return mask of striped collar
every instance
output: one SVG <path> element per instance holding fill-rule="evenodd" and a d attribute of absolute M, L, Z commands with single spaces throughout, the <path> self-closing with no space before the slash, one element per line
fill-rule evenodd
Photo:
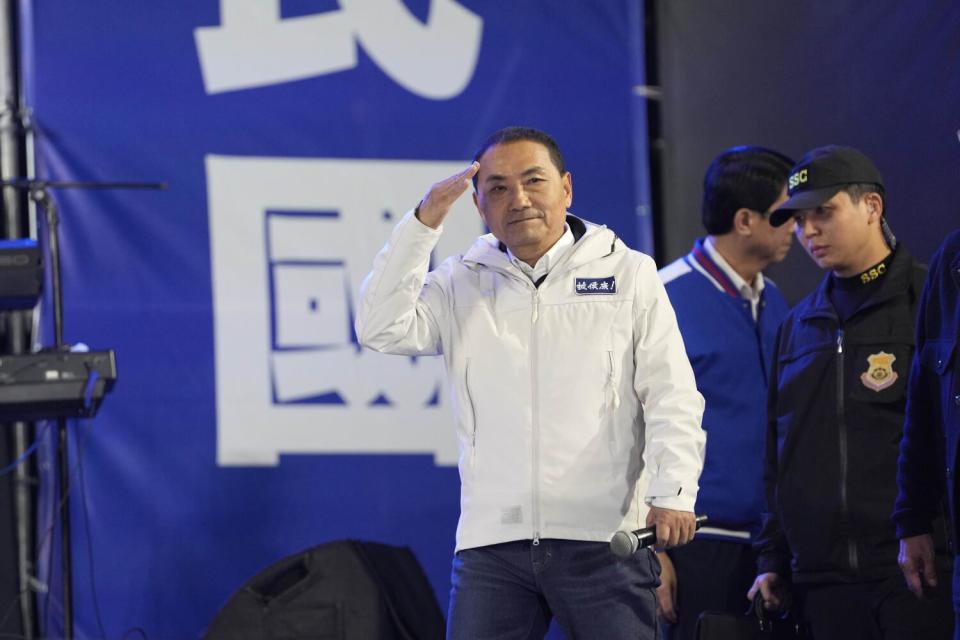
<path fill-rule="evenodd" d="M 710 256 L 705 246 L 705 238 L 699 238 L 695 242 L 691 251 L 684 259 L 693 267 L 697 268 L 713 281 L 715 285 L 729 295 L 738 299 L 742 297 L 737 287 L 730 278 L 724 271 Z"/>

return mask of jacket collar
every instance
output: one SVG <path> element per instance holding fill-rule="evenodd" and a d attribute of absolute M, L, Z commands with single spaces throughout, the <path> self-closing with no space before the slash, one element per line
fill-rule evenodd
<path fill-rule="evenodd" d="M 741 298 L 738 288 L 720 266 L 711 257 L 705 246 L 705 238 L 699 238 L 695 242 L 691 251 L 684 259 L 692 266 L 699 265 L 708 278 L 718 287 L 731 297 L 739 299 Z"/>
<path fill-rule="evenodd" d="M 912 285 L 913 268 L 916 264 L 915 260 L 902 244 L 898 244 L 897 248 L 891 260 L 889 270 L 883 278 L 875 294 L 864 303 L 854 316 L 865 310 L 880 304 L 896 296 L 908 291 Z M 807 307 L 798 317 L 802 320 L 818 317 L 825 317 L 837 320 L 838 316 L 829 297 L 830 274 L 826 275 L 813 294 Z"/>
<path fill-rule="evenodd" d="M 566 220 L 574 236 L 574 244 L 560 263 L 567 268 L 572 268 L 622 249 L 624 245 L 617 246 L 618 239 L 615 233 L 603 225 L 597 225 L 568 214 Z M 488 266 L 519 273 L 518 269 L 510 262 L 505 246 L 491 232 L 478 238 L 462 258 L 464 262 Z"/>

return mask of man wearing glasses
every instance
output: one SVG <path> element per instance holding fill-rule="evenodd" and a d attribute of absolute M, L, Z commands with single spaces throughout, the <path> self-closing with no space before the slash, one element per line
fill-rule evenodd
<path fill-rule="evenodd" d="M 791 247 L 793 224 L 771 227 L 767 215 L 787 199 L 786 182 L 793 160 L 775 151 L 755 146 L 737 146 L 720 153 L 705 173 L 701 217 L 707 236 L 696 241 L 691 252 L 659 271 L 677 318 L 698 387 L 707 402 L 702 425 L 709 438 L 697 509 L 711 518 L 690 544 L 658 554 L 663 568 L 658 596 L 660 616 L 673 640 L 693 639 L 699 613 L 709 610 L 740 614 L 745 610 L 744 595 L 757 571 L 750 542 L 759 530 L 763 501 L 763 460 L 766 408 L 766 389 L 777 328 L 787 313 L 787 304 L 776 286 L 761 271 L 784 258 Z"/>

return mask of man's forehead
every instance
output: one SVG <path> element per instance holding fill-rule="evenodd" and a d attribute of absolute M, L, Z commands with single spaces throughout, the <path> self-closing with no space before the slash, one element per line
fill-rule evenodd
<path fill-rule="evenodd" d="M 558 173 L 555 165 L 546 146 L 536 141 L 520 140 L 495 145 L 486 150 L 479 158 L 480 167 L 477 178 L 485 182 L 493 178 L 521 177 L 533 173 Z"/>
<path fill-rule="evenodd" d="M 501 168 L 491 168 L 491 172 L 483 177 L 484 182 L 501 181 L 508 179 L 514 175 L 525 176 L 545 173 L 549 170 L 547 168 L 538 164 L 535 164 L 522 169 L 504 172 Z"/>

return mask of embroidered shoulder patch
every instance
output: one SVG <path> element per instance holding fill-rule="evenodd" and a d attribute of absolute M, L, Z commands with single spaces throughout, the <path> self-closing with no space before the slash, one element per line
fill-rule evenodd
<path fill-rule="evenodd" d="M 575 293 L 584 295 L 591 294 L 612 294 L 616 293 L 616 283 L 615 276 L 598 278 L 575 278 Z"/>
<path fill-rule="evenodd" d="M 861 374 L 860 378 L 865 387 L 877 392 L 887 388 L 894 384 L 898 378 L 898 374 L 893 368 L 893 362 L 897 359 L 894 355 L 882 351 L 867 356 L 868 365 L 868 369 Z"/>

